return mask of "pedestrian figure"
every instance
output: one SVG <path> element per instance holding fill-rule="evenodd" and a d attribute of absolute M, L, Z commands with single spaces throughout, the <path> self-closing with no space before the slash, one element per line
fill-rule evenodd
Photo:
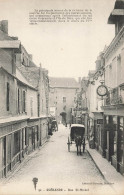
<path fill-rule="evenodd" d="M 33 180 L 35 190 L 36 190 L 36 186 L 38 181 L 38 178 L 34 177 L 36 178 L 33 178 L 32 182 Z"/>

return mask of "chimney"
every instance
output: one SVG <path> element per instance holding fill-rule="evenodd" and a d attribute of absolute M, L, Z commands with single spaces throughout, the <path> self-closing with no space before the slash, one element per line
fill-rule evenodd
<path fill-rule="evenodd" d="M 8 36 L 8 20 L 2 20 L 0 23 L 0 30 L 7 34 Z"/>

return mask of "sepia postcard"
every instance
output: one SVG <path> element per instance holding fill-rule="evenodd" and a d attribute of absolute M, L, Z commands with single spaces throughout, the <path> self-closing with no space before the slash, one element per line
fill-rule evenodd
<path fill-rule="evenodd" d="M 72 194 L 89 195 L 120 195 L 124 194 L 124 0 L 20 0 L 0 0 L 0 195 L 32 195 L 57 194 L 68 195 Z"/>

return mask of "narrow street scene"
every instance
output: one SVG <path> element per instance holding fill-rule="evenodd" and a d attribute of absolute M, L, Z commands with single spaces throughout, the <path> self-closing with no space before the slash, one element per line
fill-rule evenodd
<path fill-rule="evenodd" d="M 34 154 L 29 157 L 26 161 L 18 170 L 18 171 L 11 175 L 7 180 L 4 187 L 3 187 L 1 192 L 4 193 L 8 191 L 12 194 L 25 193 L 25 191 L 30 194 L 32 192 L 37 192 L 39 195 L 41 192 L 56 192 L 56 191 L 60 192 L 64 191 L 65 192 L 85 192 L 86 195 L 89 192 L 94 192 L 94 194 L 102 191 L 103 194 L 108 190 L 114 193 L 113 183 L 107 184 L 106 180 L 104 179 L 92 160 L 86 149 L 82 155 L 76 155 L 76 149 L 75 145 L 72 146 L 70 152 L 68 152 L 67 141 L 70 129 L 62 125 L 59 125 L 59 130 L 53 134 L 53 135 L 47 142 L 42 149 L 37 150 Z M 36 189 L 33 180 L 35 178 L 37 178 Z"/>
<path fill-rule="evenodd" d="M 8 0 L 4 1 L 0 0 L 0 195 L 53 194 L 120 195 L 124 195 L 124 84 L 124 0 L 79 0 Z"/>

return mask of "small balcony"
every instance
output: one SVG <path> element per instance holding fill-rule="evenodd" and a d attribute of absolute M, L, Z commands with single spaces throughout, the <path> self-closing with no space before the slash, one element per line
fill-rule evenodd
<path fill-rule="evenodd" d="M 123 88 L 119 86 L 120 87 L 117 87 L 109 91 L 106 99 L 105 100 L 105 106 L 115 105 L 119 105 L 124 104 L 124 86 Z"/>

